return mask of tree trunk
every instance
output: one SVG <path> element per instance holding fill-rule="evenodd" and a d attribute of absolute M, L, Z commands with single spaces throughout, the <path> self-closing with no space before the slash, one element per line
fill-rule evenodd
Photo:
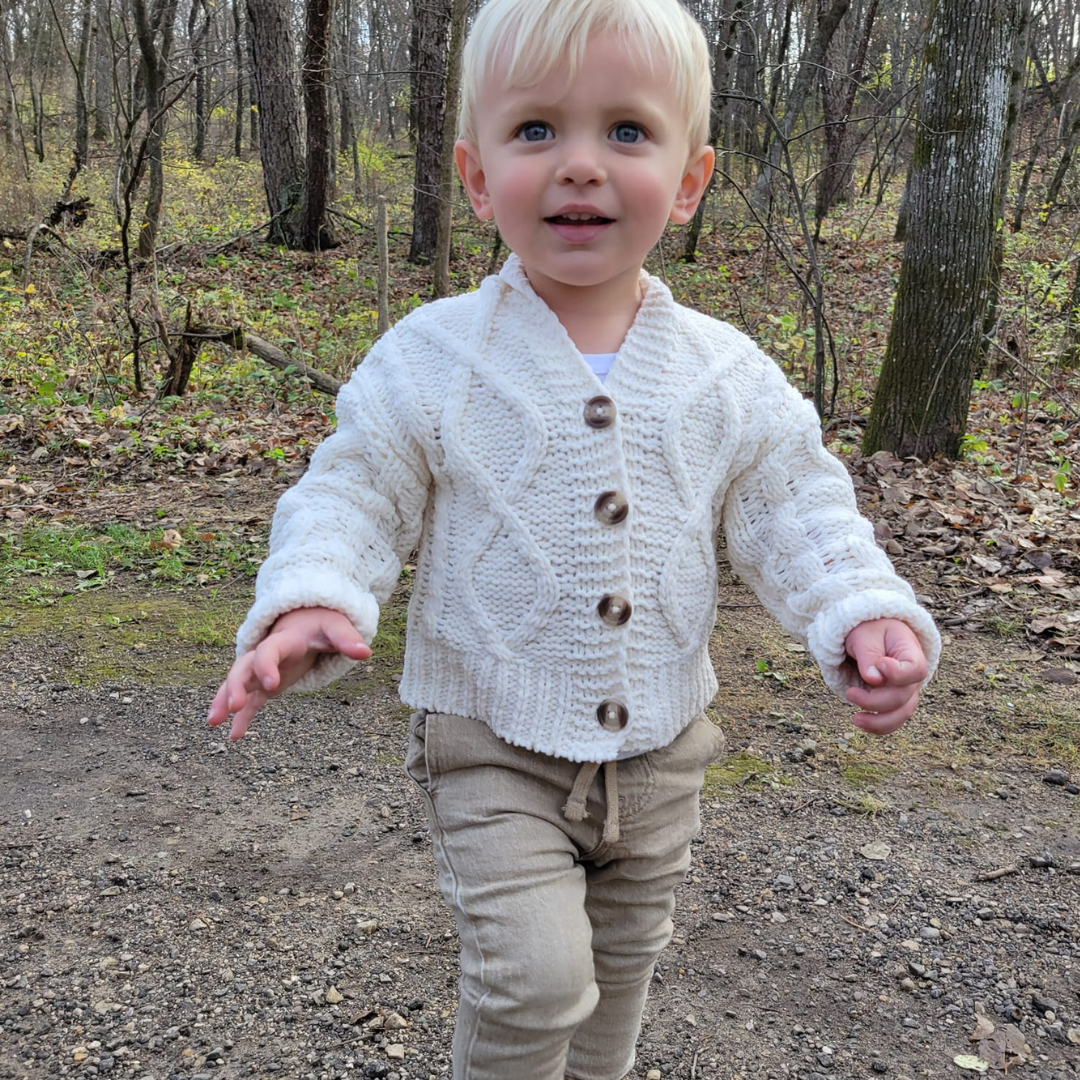
<path fill-rule="evenodd" d="M 89 111 L 86 91 L 89 84 L 89 63 L 93 16 L 92 0 L 83 0 L 83 7 L 80 19 L 80 36 L 78 44 L 75 70 L 76 88 L 76 124 L 74 160 L 71 177 L 71 183 L 88 161 L 89 153 Z"/>
<path fill-rule="evenodd" d="M 449 0 L 414 0 L 413 21 L 414 50 L 411 60 L 413 76 L 416 141 L 413 206 L 413 235 L 408 259 L 414 263 L 427 264 L 433 261 L 437 247 L 440 200 L 440 163 L 442 152 L 448 34 L 450 19 Z"/>
<path fill-rule="evenodd" d="M 1047 189 L 1044 202 L 1045 208 L 1043 220 L 1047 220 L 1054 210 L 1063 184 L 1072 162 L 1073 157 L 1080 142 L 1080 107 L 1075 112 L 1074 117 L 1068 127 L 1058 165 Z"/>
<path fill-rule="evenodd" d="M 879 0 L 870 0 L 859 38 L 852 47 L 851 35 L 835 33 L 826 52 L 827 61 L 821 70 L 821 86 L 824 132 L 824 160 L 818 176 L 816 195 L 815 217 L 819 224 L 836 204 L 848 201 L 853 193 L 856 151 L 862 140 L 852 128 L 851 115 L 858 90 L 862 82 L 865 63 Z M 825 15 L 825 0 L 819 0 L 819 11 Z"/>
<path fill-rule="evenodd" d="M 330 179 L 330 146 L 331 130 L 328 95 L 328 67 L 332 8 L 330 0 L 306 0 L 305 43 L 301 80 L 306 121 L 306 164 L 299 225 L 299 247 L 308 251 L 326 250 L 337 245 L 330 229 L 327 217 Z"/>
<path fill-rule="evenodd" d="M 356 134 L 353 118 L 353 77 L 352 58 L 350 46 L 350 30 L 354 17 L 352 0 L 346 0 L 338 9 L 342 16 L 337 20 L 335 66 L 342 73 L 337 83 L 339 127 L 339 154 L 344 155 L 355 150 Z"/>
<path fill-rule="evenodd" d="M 233 136 L 233 154 L 238 158 L 242 156 L 245 104 L 244 86 L 246 75 L 244 59 L 242 18 L 241 13 L 241 0 L 232 0 L 233 46 L 233 62 L 235 70 L 235 116 Z"/>
<path fill-rule="evenodd" d="M 269 212 L 272 218 L 268 236 L 269 243 L 298 247 L 299 235 L 299 208 L 303 188 L 304 168 L 299 101 L 294 76 L 296 60 L 291 27 L 290 9 L 286 0 L 247 0 L 249 26 L 254 46 L 255 63 L 254 68 L 258 95 L 259 145 Z"/>
<path fill-rule="evenodd" d="M 990 294 L 985 321 L 985 332 L 991 333 L 996 323 L 999 306 L 1001 279 L 1005 256 L 1005 238 L 1004 223 L 1006 214 L 1008 192 L 1022 107 L 1023 87 L 1028 55 L 1031 18 L 1031 0 L 1013 0 L 1007 7 L 1007 11 L 1017 21 L 1008 31 L 1012 47 L 1010 66 L 1005 128 L 1002 140 L 1001 159 L 997 173 L 994 216 L 995 226 L 991 262 Z"/>
<path fill-rule="evenodd" d="M 205 159 L 209 114 L 209 70 L 206 54 L 206 47 L 212 8 L 207 0 L 193 0 L 189 14 L 188 33 L 195 73 L 195 138 L 193 148 L 193 158 L 201 163 Z M 200 11 L 202 15 L 202 23 L 200 28 L 199 21 Z"/>
<path fill-rule="evenodd" d="M 92 136 L 95 141 L 102 141 L 108 138 L 112 128 L 113 78 L 113 35 L 110 19 L 109 0 L 95 0 L 94 23 L 94 90 L 93 129 Z"/>
<path fill-rule="evenodd" d="M 249 91 L 248 96 L 251 106 L 248 111 L 249 135 L 249 143 L 252 149 L 259 150 L 259 132 L 260 128 L 259 109 L 259 91 L 256 70 L 256 63 L 254 37 L 250 16 L 245 19 L 245 39 L 247 66 L 246 71 Z"/>
<path fill-rule="evenodd" d="M 149 179 L 144 218 L 139 234 L 138 253 L 147 258 L 153 255 L 163 207 L 164 185 L 163 150 L 167 124 L 167 113 L 165 109 L 165 88 L 172 48 L 178 0 L 157 0 L 151 12 L 144 0 L 133 0 L 132 4 L 141 58 L 139 80 L 142 90 L 142 104 L 149 124 L 146 155 Z"/>
<path fill-rule="evenodd" d="M 991 265 L 996 219 L 999 169 L 1005 132 L 1013 43 L 1020 0 L 934 0 L 920 98 L 920 122 L 917 130 L 910 181 L 911 214 L 890 335 L 863 445 L 864 455 L 885 449 L 900 457 L 958 457 L 966 425 L 973 377 L 984 355 L 984 323 L 991 286 Z"/>
<path fill-rule="evenodd" d="M 433 293 L 436 298 L 448 296 L 450 289 L 450 257 L 455 175 L 453 149 L 455 140 L 457 112 L 460 93 L 461 67 L 469 0 L 453 0 L 452 4 L 444 103 L 443 134 L 440 158 L 439 193 L 439 211 L 433 281 Z"/>

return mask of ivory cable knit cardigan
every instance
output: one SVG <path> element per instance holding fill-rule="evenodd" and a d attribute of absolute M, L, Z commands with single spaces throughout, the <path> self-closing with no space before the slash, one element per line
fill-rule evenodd
<path fill-rule="evenodd" d="M 666 745 L 710 701 L 718 687 L 707 649 L 717 604 L 716 532 L 722 522 L 733 567 L 786 629 L 806 642 L 835 693 L 846 690 L 844 638 L 858 622 L 882 616 L 906 620 L 920 638 L 933 670 L 941 647 L 935 625 L 875 543 L 872 528 L 858 513 L 848 475 L 822 447 L 816 414 L 750 340 L 729 326 L 676 304 L 663 282 L 643 274 L 644 300 L 609 376 L 602 386 L 513 258 L 475 293 L 426 305 L 401 321 L 373 350 L 338 396 L 338 429 L 315 453 L 305 477 L 280 500 L 253 607 L 238 634 L 238 651 L 252 650 L 280 614 L 300 606 L 328 606 L 344 612 L 369 642 L 405 558 L 419 544 L 400 695 L 409 706 L 479 718 L 509 742 L 576 761 L 601 761 Z M 316 688 L 345 673 L 351 662 L 332 656 L 302 681 L 300 689 Z"/>

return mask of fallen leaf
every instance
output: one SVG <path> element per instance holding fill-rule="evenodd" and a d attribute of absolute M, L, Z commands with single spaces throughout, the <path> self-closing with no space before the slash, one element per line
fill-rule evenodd
<path fill-rule="evenodd" d="M 979 1057 L 972 1055 L 956 1055 L 953 1059 L 954 1063 L 962 1069 L 984 1073 L 988 1071 L 990 1067 L 990 1063 Z"/>

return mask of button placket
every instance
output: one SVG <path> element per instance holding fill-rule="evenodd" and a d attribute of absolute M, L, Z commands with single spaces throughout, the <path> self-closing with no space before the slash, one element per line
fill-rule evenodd
<path fill-rule="evenodd" d="M 622 524 L 628 516 L 629 505 L 626 497 L 619 490 L 611 489 L 600 492 L 594 503 L 594 516 L 604 526 L 613 527 Z M 584 423 L 597 431 L 612 428 L 616 423 L 617 411 L 614 401 L 606 395 L 597 395 L 585 402 L 583 413 Z M 597 602 L 596 611 L 601 621 L 612 628 L 622 626 L 631 618 L 632 604 L 626 597 L 615 593 L 607 593 Z M 602 700 L 596 710 L 597 721 L 604 730 L 613 733 L 622 732 L 629 722 L 629 710 L 624 703 L 614 698 Z"/>

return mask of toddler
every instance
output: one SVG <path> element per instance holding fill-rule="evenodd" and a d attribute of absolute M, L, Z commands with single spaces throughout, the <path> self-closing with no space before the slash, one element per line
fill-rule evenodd
<path fill-rule="evenodd" d="M 807 644 L 831 689 L 857 707 L 855 726 L 884 735 L 908 720 L 941 648 L 934 624 L 875 544 L 843 467 L 822 448 L 818 416 L 750 340 L 730 326 L 676 304 L 664 284 L 641 269 L 668 222 L 689 222 L 711 176 L 709 53 L 702 31 L 677 0 L 489 0 L 477 17 L 466 49 L 457 167 L 475 213 L 495 222 L 513 255 L 477 291 L 419 308 L 379 341 L 337 398 L 338 430 L 317 450 L 303 479 L 280 500 L 253 607 L 238 634 L 238 658 L 210 707 L 209 720 L 239 739 L 269 696 L 324 685 L 369 655 L 379 612 L 411 551 L 418 549 L 400 694 L 413 710 L 406 768 L 425 798 L 442 893 L 458 920 L 462 974 L 452 1062 L 454 1080 L 620 1080 L 629 1068 L 656 957 L 670 938 L 674 892 L 688 868 L 704 768 L 722 752 L 723 736 L 702 713 L 718 688 L 707 650 L 717 606 L 716 535 L 723 528 L 732 566 L 785 628 Z"/>

